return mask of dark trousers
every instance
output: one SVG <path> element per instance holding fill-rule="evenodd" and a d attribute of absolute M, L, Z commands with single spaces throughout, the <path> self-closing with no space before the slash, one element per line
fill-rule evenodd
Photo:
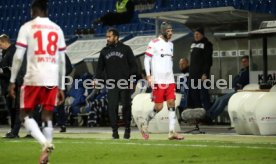
<path fill-rule="evenodd" d="M 210 109 L 211 105 L 210 100 L 210 96 L 208 90 L 209 89 L 204 88 L 202 84 L 201 87 L 202 85 L 201 89 L 195 89 L 191 88 L 191 85 L 189 85 L 188 103 L 188 107 L 191 108 L 204 108 L 207 112 Z M 197 86 L 197 84 L 194 85 Z"/>
<path fill-rule="evenodd" d="M 66 110 L 64 106 L 64 103 L 56 107 L 57 109 L 57 113 L 58 117 L 57 118 L 57 122 L 59 126 L 65 126 L 66 124 L 67 117 L 66 113 L 65 109 Z"/>
<path fill-rule="evenodd" d="M 9 111 L 11 119 L 11 133 L 15 134 L 13 135 L 18 135 L 21 127 L 20 110 L 20 88 L 22 87 L 16 87 L 15 91 L 16 93 L 16 97 L 15 99 L 9 98 L 7 98 L 7 104 Z M 40 108 L 39 106 L 35 108 L 34 112 L 32 117 L 36 120 L 40 127 L 41 123 L 41 118 L 40 114 L 41 114 Z"/>
<path fill-rule="evenodd" d="M 108 92 L 107 96 L 108 102 L 108 110 L 110 122 L 113 131 L 118 131 L 117 119 L 118 121 L 118 109 L 119 103 L 121 103 L 123 107 L 122 109 L 123 115 L 123 119 L 125 124 L 125 128 L 130 128 L 131 116 L 131 99 L 130 90 L 128 89 L 122 89 L 116 88 L 112 89 L 109 89 Z"/>
<path fill-rule="evenodd" d="M 15 134 L 13 135 L 18 135 L 19 131 L 21 127 L 20 114 L 20 88 L 18 87 L 17 86 L 15 90 L 16 94 L 16 97 L 17 98 L 13 99 L 9 97 L 6 98 L 7 107 L 10 115 L 11 121 L 11 133 Z"/>
<path fill-rule="evenodd" d="M 222 96 L 216 99 L 214 103 L 206 114 L 209 118 L 214 119 L 218 117 L 224 110 L 226 106 L 227 106 L 230 99 L 233 94 L 235 94 L 235 92 L 231 92 L 233 93 L 229 93 Z"/>
<path fill-rule="evenodd" d="M 14 106 L 14 100 L 11 98 L 7 96 L 5 97 L 6 101 L 6 107 L 8 110 L 10 118 L 11 124 L 11 130 L 14 126 L 16 114 L 16 110 Z"/>
<path fill-rule="evenodd" d="M 21 127 L 20 114 L 20 109 L 14 109 L 15 111 L 14 115 L 15 115 L 13 127 L 11 127 L 11 131 L 14 135 L 18 135 Z"/>

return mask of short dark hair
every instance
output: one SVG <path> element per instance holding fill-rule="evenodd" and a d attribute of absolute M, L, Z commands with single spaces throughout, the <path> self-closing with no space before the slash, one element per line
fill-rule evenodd
<path fill-rule="evenodd" d="M 108 32 L 112 32 L 113 35 L 118 37 L 119 39 L 119 31 L 117 29 L 113 28 L 110 28 L 106 31 Z"/>
<path fill-rule="evenodd" d="M 201 33 L 204 37 L 205 33 L 204 28 L 203 27 L 199 27 L 195 29 L 195 32 L 198 32 Z"/>
<path fill-rule="evenodd" d="M 44 12 L 45 13 L 47 13 L 48 7 L 48 0 L 34 0 L 32 3 L 31 8 L 34 9 L 38 9 Z"/>
<path fill-rule="evenodd" d="M 244 56 L 243 57 L 242 55 L 241 60 L 244 59 L 245 59 L 249 60 L 249 56 L 247 55 Z"/>
<path fill-rule="evenodd" d="M 0 41 L 2 42 L 6 42 L 10 43 L 10 39 L 9 36 L 5 34 L 1 34 L 0 37 Z"/>
<path fill-rule="evenodd" d="M 182 57 L 184 58 L 180 58 L 180 60 L 183 60 L 187 62 L 188 64 L 189 62 L 189 61 L 187 57 Z"/>

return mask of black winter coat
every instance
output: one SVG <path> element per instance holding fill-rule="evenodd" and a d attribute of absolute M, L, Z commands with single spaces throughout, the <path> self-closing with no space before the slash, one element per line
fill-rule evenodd
<path fill-rule="evenodd" d="M 212 44 L 208 39 L 204 37 L 201 41 L 196 42 L 196 41 L 192 43 L 191 48 L 190 66 L 189 71 L 189 75 L 190 79 L 201 79 L 202 75 L 205 74 L 209 79 L 210 73 L 210 69 L 212 65 L 212 60 L 213 48 Z"/>
<path fill-rule="evenodd" d="M 97 79 L 113 79 L 117 81 L 121 79 L 129 79 L 130 76 L 133 75 L 137 74 L 137 69 L 138 69 L 135 57 L 130 47 L 120 42 L 116 43 L 118 44 L 112 45 L 108 45 L 101 50 L 99 59 L 97 67 L 96 76 Z"/>

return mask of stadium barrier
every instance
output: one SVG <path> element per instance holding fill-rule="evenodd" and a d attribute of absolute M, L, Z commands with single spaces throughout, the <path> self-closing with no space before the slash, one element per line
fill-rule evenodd
<path fill-rule="evenodd" d="M 153 110 L 154 104 L 151 100 L 151 94 L 149 93 L 142 93 L 135 96 L 132 102 L 132 114 L 136 124 L 137 125 L 139 129 L 141 124 L 150 111 Z M 169 129 L 169 124 L 168 111 L 167 106 L 165 101 L 164 105 L 162 110 L 151 120 L 149 124 L 148 131 L 151 133 L 168 133 Z M 181 98 L 181 94 L 176 94 L 176 99 L 175 103 L 177 107 L 180 103 Z M 180 127 L 178 121 L 176 123 L 176 130 L 180 132 Z"/>
<path fill-rule="evenodd" d="M 232 123 L 237 133 L 243 135 L 276 135 L 276 100 L 275 102 L 276 92 L 271 91 L 271 92 L 259 90 L 254 90 L 257 88 L 251 84 L 252 88 L 251 86 L 245 87 L 247 90 L 234 94 L 229 101 L 228 108 L 228 112 Z M 249 89 L 252 89 L 251 92 Z"/>

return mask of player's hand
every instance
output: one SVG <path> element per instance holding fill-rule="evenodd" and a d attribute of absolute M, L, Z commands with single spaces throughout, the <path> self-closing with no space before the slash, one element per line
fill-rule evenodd
<path fill-rule="evenodd" d="M 9 97 L 13 98 L 14 100 L 16 96 L 15 91 L 15 87 L 16 87 L 15 83 L 10 83 L 8 90 L 9 90 Z"/>
<path fill-rule="evenodd" d="M 58 93 L 58 100 L 57 105 L 61 105 L 65 100 L 64 92 L 61 90 L 59 90 Z"/>
<path fill-rule="evenodd" d="M 204 73 L 201 78 L 202 82 L 203 81 L 207 79 L 207 77 Z"/>
<path fill-rule="evenodd" d="M 152 76 L 147 76 L 147 81 L 149 86 L 152 86 L 153 82 L 152 84 Z"/>
<path fill-rule="evenodd" d="M 97 80 L 93 80 L 92 84 L 93 88 L 95 88 L 97 84 Z"/>

